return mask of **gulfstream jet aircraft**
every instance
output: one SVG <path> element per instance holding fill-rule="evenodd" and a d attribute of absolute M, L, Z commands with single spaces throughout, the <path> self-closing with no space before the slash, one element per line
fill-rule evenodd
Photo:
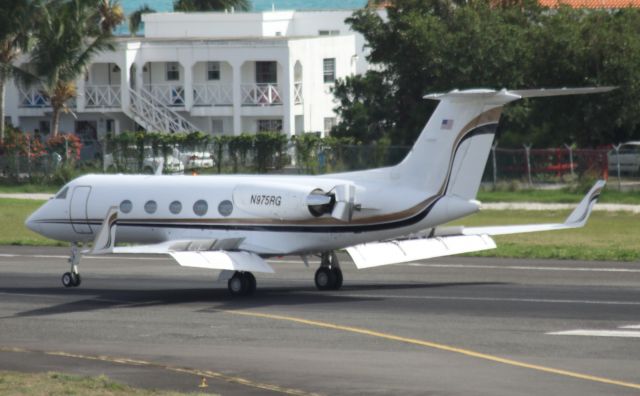
<path fill-rule="evenodd" d="M 440 102 L 407 157 L 396 166 L 356 172 L 314 176 L 238 176 L 88 175 L 74 179 L 25 221 L 31 230 L 50 238 L 72 242 L 71 270 L 63 275 L 62 282 L 67 287 L 80 285 L 78 243 L 93 242 L 93 249 L 81 253 L 98 254 L 167 254 L 183 266 L 221 270 L 220 279 L 228 281 L 229 291 L 235 295 L 251 294 L 257 285 L 253 273 L 274 271 L 264 258 L 283 255 L 300 255 L 306 264 L 310 255 L 320 255 L 321 263 L 315 274 L 315 285 L 321 290 L 341 288 L 343 278 L 335 251 L 345 248 L 359 269 L 494 248 L 493 235 L 575 228 L 585 224 L 604 182 L 598 181 L 564 223 L 470 228 L 441 228 L 442 224 L 478 212 L 480 203 L 475 200 L 503 105 L 522 98 L 607 92 L 612 88 L 581 88 L 542 90 L 466 90 L 425 96 Z"/>

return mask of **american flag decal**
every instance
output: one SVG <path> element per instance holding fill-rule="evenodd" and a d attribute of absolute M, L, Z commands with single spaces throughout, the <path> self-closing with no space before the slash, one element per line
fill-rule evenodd
<path fill-rule="evenodd" d="M 447 130 L 451 130 L 453 126 L 453 120 L 451 119 L 443 119 L 441 125 L 441 129 Z"/>

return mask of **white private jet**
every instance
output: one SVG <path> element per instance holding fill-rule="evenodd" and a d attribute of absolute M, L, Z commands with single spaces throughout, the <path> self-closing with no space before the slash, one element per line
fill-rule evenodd
<path fill-rule="evenodd" d="M 457 227 L 441 228 L 442 224 L 478 212 L 480 203 L 475 199 L 503 105 L 522 98 L 607 92 L 612 87 L 540 90 L 465 90 L 424 96 L 440 102 L 410 152 L 402 162 L 394 166 L 356 172 L 311 176 L 224 175 L 220 176 L 106 175 L 86 175 L 73 180 L 26 220 L 26 227 L 49 238 L 71 242 L 70 270 L 61 277 L 65 288 L 80 285 L 78 243 L 93 242 L 93 248 L 81 253 L 98 254 L 168 254 L 182 266 L 221 270 L 220 279 L 227 280 L 232 295 L 250 295 L 256 288 L 255 272 L 274 272 L 264 258 L 283 255 L 300 255 L 306 264 L 310 255 L 320 255 L 321 263 L 314 276 L 318 290 L 339 289 L 344 279 L 334 250 L 345 248 L 359 269 L 495 248 L 494 235 L 574 228 L 584 226 L 605 181 L 598 181 L 564 223 L 465 228 Z"/>

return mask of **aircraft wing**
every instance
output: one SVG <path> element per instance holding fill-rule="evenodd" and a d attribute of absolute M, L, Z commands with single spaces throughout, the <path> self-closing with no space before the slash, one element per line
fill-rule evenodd
<path fill-rule="evenodd" d="M 259 256 L 253 253 L 242 251 L 235 251 L 244 238 L 177 240 L 168 241 L 156 244 L 115 247 L 115 235 L 117 215 L 117 207 L 111 207 L 108 212 L 101 229 L 95 239 L 93 249 L 88 253 L 93 255 L 114 254 L 164 254 L 169 255 L 182 266 L 186 267 L 205 268 L 219 270 L 273 273 L 274 271 L 270 265 Z"/>
<path fill-rule="evenodd" d="M 427 236 L 418 238 L 360 244 L 346 249 L 356 265 L 359 269 L 420 260 L 451 255 L 491 249 L 496 247 L 495 243 L 490 236 L 576 228 L 584 226 L 605 183 L 602 179 L 594 185 L 579 204 L 563 223 L 497 226 L 483 227 L 453 227 L 441 230 L 435 229 Z"/>
<path fill-rule="evenodd" d="M 607 183 L 603 180 L 599 180 L 594 185 L 563 223 L 539 224 L 518 225 L 498 226 L 476 227 L 465 227 L 462 231 L 462 235 L 502 235 L 543 231 L 569 229 L 583 227 L 586 223 L 599 196 L 603 187 Z"/>

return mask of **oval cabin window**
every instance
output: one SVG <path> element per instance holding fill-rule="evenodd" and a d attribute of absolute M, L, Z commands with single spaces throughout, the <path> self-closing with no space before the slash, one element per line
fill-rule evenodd
<path fill-rule="evenodd" d="M 219 204 L 218 209 L 219 213 L 223 216 L 226 217 L 230 215 L 232 213 L 233 209 L 233 204 L 232 202 L 228 200 L 224 200 Z"/>
<path fill-rule="evenodd" d="M 170 204 L 169 209 L 172 214 L 176 214 L 176 215 L 180 213 L 182 209 L 182 205 L 181 202 L 177 201 L 174 201 Z"/>
<path fill-rule="evenodd" d="M 157 204 L 155 201 L 151 200 L 149 201 L 147 201 L 144 206 L 144 209 L 146 213 L 151 214 L 155 213 L 157 209 Z"/>
<path fill-rule="evenodd" d="M 199 200 L 194 203 L 193 208 L 194 213 L 199 216 L 203 216 L 207 213 L 208 209 L 208 205 L 206 201 L 204 200 Z"/>
<path fill-rule="evenodd" d="M 120 212 L 125 213 L 125 214 L 131 212 L 132 208 L 132 202 L 129 200 L 126 200 L 122 201 L 119 207 Z"/>

